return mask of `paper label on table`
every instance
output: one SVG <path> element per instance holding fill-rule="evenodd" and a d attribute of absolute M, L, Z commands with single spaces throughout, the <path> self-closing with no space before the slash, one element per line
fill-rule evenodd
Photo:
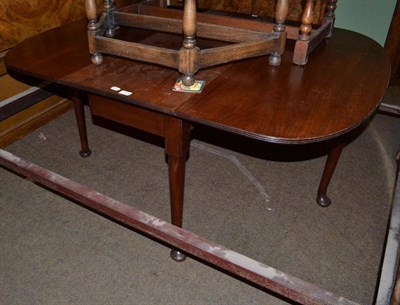
<path fill-rule="evenodd" d="M 202 92 L 205 82 L 204 80 L 195 80 L 194 84 L 191 86 L 185 86 L 182 81 L 182 79 L 178 79 L 174 85 L 173 90 L 173 91 L 182 92 L 198 93 Z"/>
<path fill-rule="evenodd" d="M 129 96 L 133 93 L 125 90 L 121 90 L 119 93 L 119 94 L 127 96 Z"/>
<path fill-rule="evenodd" d="M 116 86 L 114 86 L 110 88 L 111 90 L 115 91 L 119 91 L 122 89 Z"/>

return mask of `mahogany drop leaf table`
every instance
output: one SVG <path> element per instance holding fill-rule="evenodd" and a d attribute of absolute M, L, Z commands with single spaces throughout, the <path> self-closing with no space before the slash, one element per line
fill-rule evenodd
<path fill-rule="evenodd" d="M 73 99 L 82 145 L 81 156 L 88 156 L 90 152 L 85 127 L 84 104 L 87 99 L 92 115 L 101 117 L 143 130 L 164 138 L 169 170 L 171 213 L 172 224 L 181 227 L 184 197 L 185 166 L 192 129 L 199 125 L 205 125 L 261 141 L 291 145 L 313 143 L 336 139 L 335 144 L 330 151 L 317 193 L 317 202 L 323 206 L 328 206 L 327 189 L 342 150 L 346 143 L 346 135 L 365 124 L 374 114 L 386 89 L 390 73 L 390 63 L 381 46 L 365 36 L 346 30 L 336 29 L 332 38 L 325 40 L 311 53 L 309 62 L 303 66 L 292 64 L 294 43 L 288 42 L 279 67 L 271 66 L 264 56 L 234 62 L 200 70 L 197 77 L 205 80 L 206 84 L 201 94 L 172 92 L 172 88 L 180 73 L 175 69 L 125 58 L 107 55 L 103 63 L 98 65 L 92 64 L 88 48 L 85 22 L 77 22 L 42 33 L 21 43 L 6 55 L 5 62 L 10 74 L 27 82 L 46 82 L 63 89 Z M 122 28 L 114 33 L 118 39 L 149 44 L 157 43 L 165 47 L 181 47 L 181 35 L 144 30 Z M 198 45 L 205 49 L 218 45 L 217 41 L 198 39 Z M 177 249 L 172 255 L 177 261 L 185 258 Z"/>

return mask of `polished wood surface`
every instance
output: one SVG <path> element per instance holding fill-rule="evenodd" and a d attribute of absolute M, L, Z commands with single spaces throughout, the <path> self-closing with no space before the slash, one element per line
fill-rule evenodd
<path fill-rule="evenodd" d="M 200 95 L 193 97 L 176 110 L 186 118 L 223 129 L 266 141 L 285 143 L 294 143 L 319 141 L 341 135 L 361 124 L 373 114 L 386 89 L 390 66 L 387 58 L 382 49 L 377 43 L 366 37 L 355 33 L 336 29 L 335 35 L 312 53 L 310 62 L 305 66 L 301 67 L 291 64 L 291 55 L 285 53 L 280 67 L 268 67 L 261 58 L 232 65 Z"/>
<path fill-rule="evenodd" d="M 311 55 L 312 59 L 306 66 L 300 67 L 292 64 L 291 45 L 282 58 L 282 66 L 272 68 L 264 57 L 251 59 L 200 71 L 199 78 L 206 80 L 206 86 L 201 94 L 180 93 L 172 91 L 173 84 L 179 76 L 179 72 L 166 68 L 109 56 L 101 66 L 92 65 L 87 50 L 85 27 L 84 23 L 76 23 L 66 27 L 62 27 L 40 35 L 21 44 L 5 57 L 9 71 L 18 71 L 23 73 L 102 95 L 135 105 L 170 114 L 189 120 L 269 142 L 290 143 L 314 142 L 331 138 L 345 133 L 366 121 L 375 111 L 386 89 L 390 67 L 389 61 L 382 48 L 374 41 L 362 35 L 344 30 L 336 30 L 333 37 L 320 45 Z M 159 44 L 180 47 L 181 37 L 147 32 L 129 32 L 125 37 L 134 38 L 148 44 Z M 134 93 L 127 98 L 111 90 L 112 85 Z"/>
<path fill-rule="evenodd" d="M 13 75 L 14 72 L 20 72 L 25 75 L 35 77 L 39 80 L 43 80 L 52 82 L 56 82 L 65 76 L 77 70 L 90 63 L 90 56 L 88 54 L 86 31 L 86 25 L 82 22 L 73 23 L 66 27 L 60 27 L 38 35 L 33 38 L 24 41 L 7 54 L 5 58 L 6 64 L 9 74 Z"/>

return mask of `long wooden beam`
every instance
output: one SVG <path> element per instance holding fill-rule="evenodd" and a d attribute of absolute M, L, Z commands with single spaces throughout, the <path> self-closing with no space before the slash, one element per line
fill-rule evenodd
<path fill-rule="evenodd" d="M 113 219 L 131 228 L 138 230 L 211 264 L 267 289 L 289 299 L 301 304 L 314 305 L 357 305 L 357 304 L 333 293 L 247 257 L 201 237 L 127 205 L 39 166 L 24 160 L 0 148 L 0 165 L 28 178 L 33 181 L 77 201 L 83 205 Z"/>
<path fill-rule="evenodd" d="M 276 37 L 272 37 L 268 40 L 258 41 L 254 41 L 232 45 L 230 45 L 201 50 L 199 56 L 199 64 L 203 67 L 207 67 L 215 65 L 222 64 L 236 60 L 270 54 L 276 46 Z"/>
<path fill-rule="evenodd" d="M 217 25 L 233 27 L 249 30 L 264 32 L 269 33 L 273 31 L 274 23 L 268 22 L 263 18 L 259 17 L 244 18 L 220 15 L 209 13 L 205 13 L 197 12 L 197 21 L 199 22 Z M 169 18 L 178 19 L 182 19 L 182 11 L 174 9 L 163 8 L 146 4 L 144 4 L 138 8 L 139 14 L 155 16 Z M 299 27 L 290 25 L 286 24 L 287 38 L 289 39 L 296 40 L 298 37 Z M 125 11 L 129 12 L 129 8 Z"/>
<path fill-rule="evenodd" d="M 127 58 L 158 64 L 165 66 L 176 68 L 178 65 L 178 51 L 170 49 L 153 46 L 145 45 L 138 43 L 120 40 L 113 38 L 106 37 L 100 36 L 96 36 L 96 49 L 98 52 L 120 56 Z"/>
<path fill-rule="evenodd" d="M 233 42 L 242 42 L 252 40 L 257 40 L 264 39 L 272 33 L 258 30 L 246 29 L 230 26 L 201 22 L 197 22 L 196 37 L 202 37 L 224 41 Z M 134 27 L 151 30 L 180 34 L 182 33 L 183 24 L 181 19 L 154 16 L 139 14 L 134 14 L 123 12 L 118 12 L 114 12 L 116 24 L 128 27 Z"/>

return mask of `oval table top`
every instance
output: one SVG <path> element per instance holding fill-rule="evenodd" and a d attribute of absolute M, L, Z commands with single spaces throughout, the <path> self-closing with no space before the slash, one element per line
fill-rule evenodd
<path fill-rule="evenodd" d="M 173 85 L 180 75 L 176 70 L 146 63 L 105 55 L 103 64 L 96 66 L 91 63 L 87 43 L 85 22 L 79 22 L 57 28 L 28 39 L 10 51 L 5 58 L 6 67 L 13 76 L 30 76 L 42 80 L 86 91 L 177 117 L 264 141 L 290 144 L 316 142 L 336 137 L 352 130 L 363 123 L 374 114 L 386 90 L 390 73 L 390 63 L 382 47 L 370 38 L 348 30 L 335 29 L 333 37 L 322 42 L 311 54 L 305 67 L 292 64 L 294 43 L 289 40 L 280 67 L 268 66 L 268 56 L 253 58 L 202 70 L 195 77 L 207 81 L 202 93 L 182 93 L 172 91 Z M 119 38 L 171 48 L 180 48 L 182 38 L 178 35 L 165 34 L 135 30 L 120 31 Z M 113 85 L 133 93 L 129 96 L 123 96 L 110 89 Z M 215 43 L 198 39 L 199 48 L 209 48 Z"/>

